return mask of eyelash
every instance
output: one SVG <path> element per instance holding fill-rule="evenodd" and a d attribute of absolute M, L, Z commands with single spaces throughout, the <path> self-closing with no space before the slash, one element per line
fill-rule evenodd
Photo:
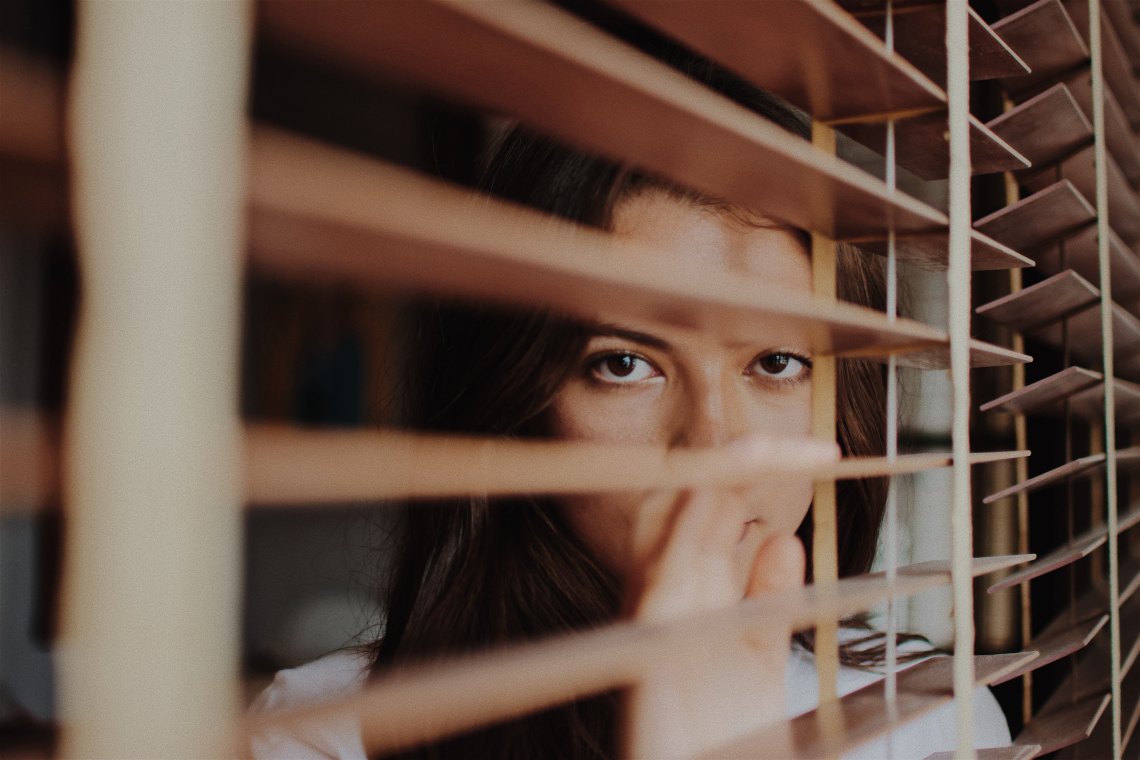
<path fill-rule="evenodd" d="M 650 360 L 633 351 L 613 350 L 598 353 L 588 357 L 585 363 L 587 377 L 600 384 L 613 386 L 630 385 L 660 376 L 661 372 Z M 777 350 L 756 356 L 749 365 L 745 375 L 759 377 L 762 381 L 779 386 L 791 386 L 807 380 L 811 377 L 812 361 L 810 357 L 789 350 Z M 601 373 L 606 371 L 605 363 L 616 358 L 627 358 L 648 366 L 653 374 L 633 379 L 603 377 Z M 801 365 L 801 370 L 791 377 L 783 377 L 752 369 L 765 360 L 774 357 L 784 357 Z M 635 368 L 630 374 L 637 373 Z"/>

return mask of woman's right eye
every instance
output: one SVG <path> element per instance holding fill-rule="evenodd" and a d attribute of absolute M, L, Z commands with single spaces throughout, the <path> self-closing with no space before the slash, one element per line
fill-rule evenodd
<path fill-rule="evenodd" d="M 588 365 L 591 377 L 602 382 L 614 384 L 630 384 L 646 380 L 661 375 L 656 367 L 646 359 L 633 353 L 623 352 L 617 352 L 594 358 Z"/>

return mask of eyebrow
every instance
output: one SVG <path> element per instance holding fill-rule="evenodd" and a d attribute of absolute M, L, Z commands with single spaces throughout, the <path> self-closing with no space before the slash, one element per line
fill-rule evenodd
<path fill-rule="evenodd" d="M 645 333 L 620 327 L 616 325 L 603 323 L 595 326 L 592 333 L 596 336 L 609 336 L 618 337 L 663 350 L 668 350 L 672 348 L 670 343 L 659 337 Z"/>

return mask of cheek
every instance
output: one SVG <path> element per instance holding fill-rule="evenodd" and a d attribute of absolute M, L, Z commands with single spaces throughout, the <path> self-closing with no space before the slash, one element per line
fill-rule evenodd
<path fill-rule="evenodd" d="M 665 444 L 667 412 L 661 390 L 656 387 L 633 390 L 598 390 L 585 381 L 575 380 L 566 384 L 554 397 L 549 412 L 551 434 L 557 438 L 648 445 Z"/>
<path fill-rule="evenodd" d="M 643 494 L 593 494 L 563 498 L 559 502 L 559 507 L 566 520 L 581 539 L 602 562 L 620 575 L 625 575 L 632 548 L 633 532 L 640 506 L 646 501 Z"/>

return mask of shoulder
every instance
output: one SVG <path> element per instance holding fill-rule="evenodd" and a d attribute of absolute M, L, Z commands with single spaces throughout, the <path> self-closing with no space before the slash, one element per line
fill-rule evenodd
<path fill-rule="evenodd" d="M 299 667 L 278 672 L 271 685 L 264 690 L 250 708 L 251 714 L 260 715 L 312 706 L 360 691 L 366 680 L 370 662 L 368 655 L 360 651 L 347 650 L 334 653 Z M 358 723 L 351 717 L 326 722 L 300 733 L 270 730 L 255 736 L 251 742 L 251 754 L 258 760 L 332 758 L 362 760 L 366 757 L 361 741 Z"/>

